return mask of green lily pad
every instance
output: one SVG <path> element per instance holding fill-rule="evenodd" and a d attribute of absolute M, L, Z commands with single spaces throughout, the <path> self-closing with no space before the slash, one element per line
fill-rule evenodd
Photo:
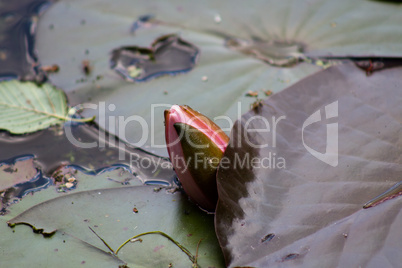
<path fill-rule="evenodd" d="M 402 68 L 385 70 L 368 77 L 353 65 L 349 64 L 329 68 L 323 72 L 305 79 L 265 101 L 255 109 L 245 114 L 233 129 L 230 142 L 224 156 L 226 165 L 219 168 L 217 178 L 219 198 L 216 214 L 216 229 L 228 267 L 248 266 L 257 267 L 285 266 L 290 267 L 355 267 L 360 266 L 369 267 L 398 266 L 401 260 L 400 253 L 402 236 L 398 226 L 402 224 L 401 206 L 402 202 L 400 185 L 402 168 L 402 94 L 399 87 Z M 394 192 L 375 206 L 364 210 L 365 203 L 395 186 L 399 185 L 399 194 Z"/>
<path fill-rule="evenodd" d="M 320 67 L 305 63 L 289 68 L 272 67 L 264 62 L 224 47 L 225 37 L 209 30 L 207 26 L 218 28 L 225 32 L 224 26 L 227 22 L 216 24 L 210 10 L 194 2 L 191 8 L 200 12 L 198 16 L 204 21 L 196 28 L 191 20 L 188 28 L 184 22 L 190 15 L 188 7 L 185 12 L 177 11 L 170 13 L 171 9 L 180 9 L 183 3 L 171 3 L 167 6 L 162 2 L 155 3 L 160 7 L 156 10 L 142 3 L 137 5 L 133 2 L 118 1 L 115 7 L 98 5 L 100 2 L 88 2 L 83 7 L 81 2 L 59 2 L 52 6 L 44 15 L 39 23 L 37 48 L 41 61 L 45 65 L 57 63 L 60 67 L 60 73 L 51 76 L 51 80 L 65 90 L 72 105 L 84 102 L 99 104 L 105 102 L 105 113 L 98 109 L 87 111 L 85 115 L 97 114 L 100 126 L 126 141 L 156 153 L 166 155 L 163 126 L 163 110 L 168 109 L 173 104 L 187 104 L 212 118 L 226 114 L 230 120 L 222 119 L 215 121 L 229 133 L 234 120 L 241 114 L 248 110 L 250 105 L 256 99 L 245 95 L 249 90 L 258 91 L 260 97 L 265 97 L 264 90 L 270 89 L 277 92 L 302 78 L 320 70 Z M 109 67 L 110 52 L 122 46 L 148 47 L 161 36 L 178 32 L 182 38 L 200 49 L 200 56 L 193 70 L 188 73 L 174 76 L 166 76 L 140 83 L 131 83 L 124 81 Z M 138 17 L 150 13 L 156 14 L 154 19 L 161 22 L 149 27 L 141 27 L 130 34 L 130 27 Z M 118 116 L 131 121 L 124 126 L 120 123 L 121 127 L 114 130 L 109 125 L 109 118 Z M 81 60 L 89 60 L 94 69 L 87 77 L 80 68 Z M 102 9 L 107 7 L 108 11 L 107 19 Z M 68 40 L 69 46 L 62 45 Z M 82 40 L 77 43 L 70 40 Z M 56 43 L 60 45 L 48 47 Z M 78 20 L 71 20 L 72 16 Z M 49 29 L 50 24 L 55 27 Z"/>
<path fill-rule="evenodd" d="M 29 266 L 36 267 L 78 267 L 82 266 L 101 267 L 118 267 L 125 264 L 123 261 L 115 257 L 104 251 L 94 247 L 84 242 L 78 238 L 61 232 L 56 233 L 51 239 L 44 239 L 42 235 L 32 233 L 32 229 L 27 226 L 18 226 L 13 230 L 9 228 L 3 219 L 0 218 L 0 230 L 2 237 L 1 246 L 2 250 L 0 254 L 2 261 L 2 265 L 6 267 L 25 267 L 29 261 Z M 36 245 L 28 248 L 21 245 L 22 243 L 25 245 Z"/>
<path fill-rule="evenodd" d="M 210 3 L 195 1 L 154 1 L 148 3 L 123 0 L 113 2 L 95 0 L 91 1 L 61 1 L 55 4 L 44 14 L 39 23 L 37 48 L 42 64 L 49 65 L 56 63 L 60 66 L 60 73 L 51 76 L 51 80 L 57 85 L 65 89 L 72 105 L 88 101 L 98 105 L 98 109 L 87 111 L 86 116 L 97 115 L 99 125 L 127 141 L 156 153 L 166 154 L 163 132 L 163 110 L 174 104 L 187 104 L 211 118 L 229 133 L 234 121 L 247 110 L 255 98 L 245 96 L 249 90 L 257 91 L 259 99 L 265 97 L 263 91 L 270 89 L 275 93 L 322 69 L 306 62 L 283 68 L 270 65 L 266 59 L 274 58 L 273 64 L 287 58 L 369 56 L 398 57 L 402 56 L 400 6 L 363 0 L 330 2 L 326 1 L 262 1 L 258 0 L 236 3 L 225 1 Z M 188 73 L 175 76 L 165 76 L 142 83 L 131 83 L 124 81 L 109 68 L 110 52 L 122 46 L 148 47 L 162 35 L 179 33 L 181 38 L 200 48 L 199 60 L 193 70 Z M 94 70 L 88 77 L 80 68 L 82 60 L 89 60 Z M 239 51 L 226 44 L 227 40 L 237 40 L 244 45 Z M 118 129 L 108 122 L 111 117 L 117 120 L 120 115 L 122 120 Z M 99 109 L 104 101 L 106 109 Z"/>
<path fill-rule="evenodd" d="M 84 191 L 61 196 L 41 203 L 24 212 L 9 221 L 9 225 L 24 224 L 32 226 L 35 231 L 47 235 L 51 235 L 55 232 L 69 235 L 79 239 L 81 246 L 90 245 L 107 252 L 108 248 L 103 243 L 88 227 L 92 228 L 115 252 L 120 245 L 131 237 L 145 232 L 158 231 L 166 233 L 185 247 L 194 255 L 196 255 L 198 242 L 202 239 L 199 245 L 198 254 L 198 264 L 203 267 L 213 266 L 222 268 L 222 261 L 219 248 L 213 228 L 213 216 L 203 213 L 184 196 L 180 193 L 166 193 L 165 190 L 155 191 L 153 186 L 128 186 L 130 187 Z M 192 262 L 186 254 L 164 236 L 156 234 L 142 237 L 142 242 L 129 243 L 123 247 L 117 256 L 130 266 L 141 267 L 166 267 L 171 263 L 175 266 L 191 266 Z"/>
<path fill-rule="evenodd" d="M 202 267 L 214 266 L 223 268 L 223 259 L 213 226 L 214 217 L 201 211 L 197 206 L 187 200 L 186 196 L 171 187 L 166 189 L 166 182 L 143 187 L 143 177 L 134 176 L 130 170 L 122 166 L 113 166 L 94 171 L 71 165 L 60 168 L 52 174 L 53 185 L 39 191 L 34 191 L 6 207 L 7 212 L 0 217 L 0 228 L 2 235 L 0 246 L 3 250 L 0 254 L 3 260 L 6 255 L 15 256 L 14 250 L 21 251 L 21 244 L 29 241 L 44 248 L 39 248 L 26 255 L 26 260 L 32 258 L 32 262 L 42 267 L 61 259 L 66 267 L 71 267 L 71 263 L 84 263 L 96 265 L 101 260 L 106 261 L 98 267 L 111 267 L 110 263 L 118 265 L 128 264 L 129 267 L 147 267 L 146 263 L 152 263 L 151 267 L 166 267 L 171 262 L 177 266 L 191 266 L 198 249 L 197 263 Z M 133 236 L 150 231 L 161 231 L 169 235 L 191 252 L 192 260 L 178 247 L 165 237 L 159 234 L 152 234 L 141 237 L 143 242 L 129 243 L 120 249 L 117 256 L 110 255 L 110 251 L 103 243 L 88 227 L 90 227 L 116 251 L 121 244 Z M 12 225 L 20 223 L 31 226 L 33 230 L 44 235 L 27 232 L 25 226 L 16 226 L 12 229 L 7 227 L 6 221 Z M 8 257 L 6 263 L 12 266 L 20 265 L 20 258 Z M 38 259 L 35 253 L 48 257 Z M 26 165 L 30 168 L 29 159 L 25 159 Z M 0 177 L 9 173 L 2 170 Z M 19 188 L 19 184 L 12 186 Z"/>

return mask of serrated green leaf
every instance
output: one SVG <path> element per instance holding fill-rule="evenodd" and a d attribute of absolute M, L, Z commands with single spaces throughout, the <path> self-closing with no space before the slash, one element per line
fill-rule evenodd
<path fill-rule="evenodd" d="M 5 129 L 14 134 L 19 134 L 28 133 L 47 128 L 52 125 L 60 124 L 65 120 L 68 110 L 67 101 L 64 92 L 55 88 L 47 83 L 39 86 L 31 82 L 20 82 L 16 80 L 5 81 L 0 83 L 0 111 L 1 115 L 0 122 L 0 129 Z"/>
<path fill-rule="evenodd" d="M 14 134 L 21 134 L 34 132 L 38 130 L 44 129 L 52 125 L 60 124 L 64 121 L 70 120 L 73 121 L 85 122 L 93 120 L 94 118 L 75 119 L 68 117 L 68 111 L 67 100 L 64 92 L 49 84 L 38 85 L 32 82 L 21 82 L 17 80 L 6 81 L 0 82 L 0 112 L 2 116 L 0 119 L 0 129 L 4 129 L 9 131 Z"/>

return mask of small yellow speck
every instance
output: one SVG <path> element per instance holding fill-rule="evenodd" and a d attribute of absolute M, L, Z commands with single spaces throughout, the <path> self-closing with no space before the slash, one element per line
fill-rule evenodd
<path fill-rule="evenodd" d="M 129 76 L 134 78 L 138 77 L 143 73 L 143 69 L 139 68 L 134 65 L 132 65 L 127 67 L 127 70 L 129 74 Z"/>
<path fill-rule="evenodd" d="M 69 182 L 68 182 L 64 185 L 68 188 L 71 188 L 75 185 L 73 183 Z"/>

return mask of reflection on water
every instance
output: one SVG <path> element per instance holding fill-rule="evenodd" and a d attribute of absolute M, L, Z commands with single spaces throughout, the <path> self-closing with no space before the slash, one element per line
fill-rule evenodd
<path fill-rule="evenodd" d="M 51 180 L 43 175 L 41 170 L 36 168 L 34 164 L 34 155 L 23 155 L 18 157 L 14 157 L 0 162 L 0 215 L 3 215 L 7 213 L 7 207 L 17 202 L 26 195 L 39 191 L 46 188 L 51 184 Z"/>
<path fill-rule="evenodd" d="M 151 154 L 139 148 L 134 147 L 120 140 L 116 137 L 108 133 L 98 129 L 96 125 L 82 124 L 74 123 L 65 127 L 57 126 L 28 135 L 12 135 L 7 132 L 0 132 L 0 160 L 9 159 L 15 157 L 16 155 L 31 154 L 35 155 L 37 161 L 44 172 L 48 176 L 61 165 L 67 165 L 72 164 L 83 167 L 85 169 L 97 170 L 104 167 L 120 164 L 130 168 L 134 174 L 146 183 L 148 180 L 165 181 L 170 184 L 175 177 L 175 174 L 168 159 Z M 76 140 L 83 144 L 94 144 L 89 148 L 83 148 L 73 144 Z M 66 135 L 65 128 L 71 133 L 73 140 Z"/>
<path fill-rule="evenodd" d="M 155 185 L 167 187 L 177 186 L 176 175 L 169 160 L 149 153 L 138 148 L 132 147 L 113 136 L 100 130 L 94 125 L 74 124 L 63 127 L 57 126 L 28 135 L 12 135 L 7 132 L 0 132 L 0 205 L 0 214 L 5 214 L 8 207 L 28 194 L 45 189 L 50 185 L 55 185 L 58 192 L 66 192 L 76 189 L 78 182 L 74 177 L 77 172 L 92 176 L 96 176 L 108 172 L 109 180 L 123 185 L 140 184 Z M 73 136 L 83 144 L 97 143 L 93 148 L 82 148 L 74 144 L 65 133 L 65 128 L 69 128 Z"/>
<path fill-rule="evenodd" d="M 52 1 L 48 0 L 26 0 L 10 1 L 0 0 L 0 79 L 17 78 L 28 80 L 41 80 L 38 75 L 38 60 L 34 50 L 35 30 L 39 15 L 49 6 Z"/>

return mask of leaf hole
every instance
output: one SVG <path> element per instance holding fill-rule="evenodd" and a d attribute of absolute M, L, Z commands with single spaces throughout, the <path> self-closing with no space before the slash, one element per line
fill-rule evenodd
<path fill-rule="evenodd" d="M 271 233 L 269 234 L 268 234 L 261 239 L 261 243 L 268 242 L 272 240 L 275 236 L 275 234 Z"/>

